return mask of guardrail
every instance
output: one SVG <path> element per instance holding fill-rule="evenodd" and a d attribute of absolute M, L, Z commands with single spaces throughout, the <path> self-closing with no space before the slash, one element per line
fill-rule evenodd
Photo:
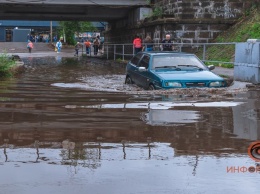
<path fill-rule="evenodd" d="M 181 52 L 195 53 L 203 62 L 219 63 L 226 64 L 234 64 L 235 44 L 237 43 L 232 42 L 230 43 L 192 43 L 194 44 L 186 43 L 173 43 L 174 49 L 174 51 Z M 103 46 L 102 50 L 99 51 L 100 55 L 102 55 L 108 59 L 119 60 L 117 59 L 123 60 L 127 60 L 134 56 L 135 52 L 133 46 L 133 44 L 107 44 L 106 42 Z M 161 49 L 161 43 L 156 43 L 154 44 L 153 45 L 153 50 L 156 51 L 160 51 Z"/>
<path fill-rule="evenodd" d="M 173 43 L 174 51 L 179 52 L 186 52 L 195 54 L 204 62 L 224 64 L 234 64 L 235 46 L 235 41 L 230 43 L 192 43 L 194 44 L 188 43 Z M 111 44 L 105 43 L 98 49 L 97 56 L 101 56 L 107 59 L 118 60 L 128 60 L 134 56 L 135 52 L 133 45 L 129 43 L 127 44 Z M 163 44 L 161 43 L 156 43 L 152 45 L 154 51 L 160 51 Z M 94 49 L 91 45 L 89 56 L 94 56 Z M 78 52 L 82 52 L 82 54 L 86 55 L 86 50 L 85 46 Z"/>

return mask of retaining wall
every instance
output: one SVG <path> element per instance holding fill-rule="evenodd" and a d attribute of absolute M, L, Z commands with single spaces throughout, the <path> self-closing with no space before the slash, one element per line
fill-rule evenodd
<path fill-rule="evenodd" d="M 133 12 L 129 14 L 129 17 L 124 20 L 117 21 L 110 24 L 109 31 L 105 32 L 106 42 L 121 43 L 132 42 L 135 35 L 139 35 L 142 39 L 149 35 L 157 42 L 160 42 L 165 36 L 165 34 L 171 34 L 174 39 L 178 42 L 189 43 L 206 43 L 210 42 L 217 37 L 218 34 L 226 30 L 244 16 L 246 12 L 253 4 L 257 4 L 259 0 L 185 0 L 156 0 L 151 1 L 152 9 L 161 12 L 160 17 L 152 16 L 143 20 L 133 17 Z M 140 16 L 140 11 L 138 13 Z"/>

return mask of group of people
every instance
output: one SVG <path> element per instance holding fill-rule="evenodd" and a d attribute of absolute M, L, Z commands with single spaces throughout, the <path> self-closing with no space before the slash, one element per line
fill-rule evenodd
<path fill-rule="evenodd" d="M 100 40 L 97 38 L 96 37 L 94 41 L 93 42 L 93 46 L 92 44 L 89 39 L 86 39 L 83 43 L 77 42 L 75 46 L 75 52 L 74 56 L 78 56 L 79 52 L 80 49 L 84 47 L 82 46 L 85 45 L 86 49 L 86 55 L 89 55 L 91 52 L 91 45 L 92 45 L 94 49 L 94 55 L 96 56 L 98 53 L 99 49 L 102 49 L 101 46 Z"/>
<path fill-rule="evenodd" d="M 58 54 L 59 53 L 61 52 L 62 44 L 61 40 L 60 40 L 56 43 L 55 48 L 55 52 L 56 50 Z M 27 47 L 27 48 L 29 52 L 30 53 L 31 53 L 33 48 L 34 48 L 34 45 L 32 41 L 30 40 L 28 40 Z"/>
<path fill-rule="evenodd" d="M 133 45 L 135 52 L 135 54 L 141 51 L 153 51 L 154 49 L 154 42 L 150 36 L 147 36 L 143 42 L 139 36 L 136 36 L 134 40 L 133 41 Z M 171 38 L 170 34 L 166 34 L 165 39 L 162 40 L 160 47 L 162 51 L 173 51 L 174 49 L 173 42 L 171 39 Z M 74 56 L 78 56 L 80 48 L 81 49 L 85 44 L 86 50 L 86 55 L 89 55 L 91 52 L 91 47 L 92 43 L 87 39 L 85 40 L 83 44 L 79 42 L 76 43 L 75 48 L 75 52 Z M 95 57 L 98 53 L 98 50 L 101 49 L 101 45 L 100 41 L 97 36 L 93 42 L 94 53 Z M 57 51 L 57 53 L 61 53 L 62 43 L 60 39 L 56 44 L 55 47 L 55 51 Z M 33 45 L 32 41 L 28 40 L 27 49 L 28 47 L 29 53 L 31 53 L 33 46 Z"/>
<path fill-rule="evenodd" d="M 91 47 L 92 43 L 87 39 L 86 40 L 82 45 L 80 42 L 78 42 L 76 43 L 75 48 L 75 52 L 74 56 L 78 56 L 79 52 L 79 51 L 83 46 L 83 44 L 85 45 L 86 49 L 86 55 L 89 55 L 91 52 Z M 98 50 L 101 49 L 101 44 L 98 38 L 97 38 L 93 41 L 94 55 L 96 56 L 98 54 Z M 55 45 L 55 50 L 58 54 L 59 53 L 61 52 L 62 44 L 61 40 L 59 40 Z M 32 41 L 28 39 L 27 48 L 29 52 L 30 53 L 31 53 L 34 46 Z"/>
<path fill-rule="evenodd" d="M 89 55 L 91 52 L 91 48 L 92 42 L 91 44 L 90 40 L 86 39 L 84 43 L 77 42 L 75 46 L 75 52 L 74 56 L 78 56 L 80 48 L 81 49 L 85 44 L 86 50 L 86 55 Z M 101 44 L 98 38 L 97 38 L 93 41 L 94 55 L 97 55 L 99 50 L 99 49 L 103 49 L 101 48 Z M 59 53 L 61 52 L 62 44 L 61 40 L 58 40 L 55 45 L 55 50 L 58 54 Z M 27 48 L 30 54 L 31 53 L 34 46 L 32 41 L 28 39 Z"/>
<path fill-rule="evenodd" d="M 84 44 L 86 48 L 86 55 L 89 55 L 91 52 L 91 47 L 92 43 L 87 39 L 86 39 L 83 44 L 79 42 L 76 43 L 75 48 L 75 52 L 74 56 L 78 56 L 79 55 L 79 51 L 83 46 Z M 98 51 L 98 50 L 100 47 L 100 41 L 96 38 L 93 43 L 94 51 L 94 55 L 97 55 Z M 55 49 L 57 52 L 58 53 L 60 52 L 62 47 L 62 43 L 60 39 L 56 44 Z"/>
<path fill-rule="evenodd" d="M 136 36 L 134 40 L 133 41 L 133 45 L 135 52 L 135 54 L 141 51 L 153 51 L 154 49 L 154 42 L 150 36 L 147 36 L 143 42 L 139 36 Z M 166 51 L 172 51 L 174 50 L 173 41 L 171 40 L 171 36 L 170 34 L 166 34 L 165 39 L 163 39 L 160 46 L 161 50 Z"/>
<path fill-rule="evenodd" d="M 44 35 L 39 34 L 41 35 L 36 34 L 38 35 L 27 34 L 27 40 L 30 40 L 32 42 L 44 42 L 48 43 L 49 41 L 49 35 L 46 34 Z M 54 42 L 56 42 L 57 38 L 56 40 L 53 39 Z"/>

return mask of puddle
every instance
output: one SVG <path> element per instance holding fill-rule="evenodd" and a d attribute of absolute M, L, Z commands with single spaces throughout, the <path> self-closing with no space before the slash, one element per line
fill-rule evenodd
<path fill-rule="evenodd" d="M 244 102 L 231 102 L 225 101 L 227 102 L 221 101 L 219 102 L 208 102 L 200 103 L 196 102 L 184 103 L 164 102 L 156 102 L 138 103 L 134 103 L 114 104 L 103 104 L 86 106 L 68 105 L 67 105 L 64 107 L 70 109 L 81 108 L 89 108 L 108 109 L 170 109 L 176 107 L 232 107 L 244 104 Z"/>
<path fill-rule="evenodd" d="M 39 60 L 32 59 L 24 73 L 17 77 L 1 81 L 0 88 L 0 177 L 1 193 L 16 193 L 23 194 L 34 193 L 45 194 L 50 192 L 55 194 L 88 193 L 138 194 L 145 193 L 156 194 L 189 193 L 204 193 L 255 194 L 259 193 L 259 172 L 251 173 L 247 169 L 258 164 L 248 156 L 248 148 L 250 143 L 260 139 L 260 101 L 260 91 L 248 91 L 244 89 L 191 89 L 151 91 L 140 90 L 134 86 L 124 86 L 123 81 L 124 67 L 96 60 L 90 60 L 79 63 L 72 60 L 59 64 Z M 240 168 L 234 172 L 226 172 L 231 167 Z"/>

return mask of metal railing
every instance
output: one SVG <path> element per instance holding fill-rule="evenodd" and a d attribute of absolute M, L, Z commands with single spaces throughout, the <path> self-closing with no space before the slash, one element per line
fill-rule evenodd
<path fill-rule="evenodd" d="M 232 42 L 230 43 L 192 43 L 194 44 L 188 43 L 173 43 L 174 51 L 181 52 L 195 53 L 203 62 L 217 63 L 226 64 L 233 64 L 234 62 L 235 46 L 236 43 Z M 102 50 L 101 48 L 98 52 L 99 57 L 100 55 L 108 59 L 119 60 L 128 60 L 135 55 L 135 51 L 133 47 L 133 44 L 110 44 L 104 43 L 102 46 Z M 153 50 L 156 51 L 160 51 L 161 49 L 161 43 L 156 43 L 154 44 L 153 45 Z"/>

